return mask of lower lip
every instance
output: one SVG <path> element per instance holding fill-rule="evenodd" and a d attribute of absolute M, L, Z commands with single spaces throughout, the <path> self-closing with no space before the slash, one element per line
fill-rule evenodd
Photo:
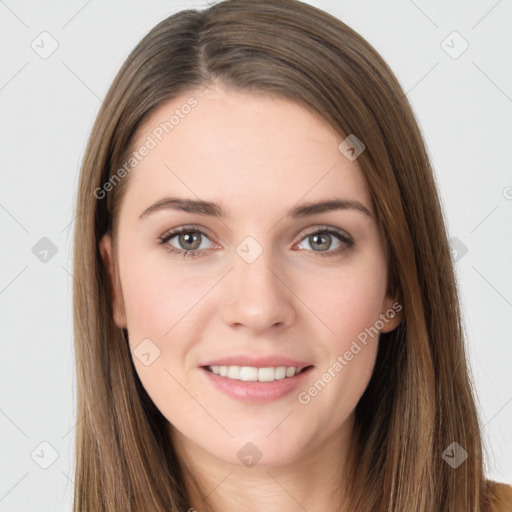
<path fill-rule="evenodd" d="M 230 397 L 243 402 L 253 404 L 270 402 L 276 400 L 285 396 L 293 391 L 301 385 L 313 369 L 311 365 L 299 374 L 292 377 L 288 377 L 268 382 L 249 382 L 227 378 L 213 373 L 203 367 L 200 368 L 209 380 L 217 389 Z"/>

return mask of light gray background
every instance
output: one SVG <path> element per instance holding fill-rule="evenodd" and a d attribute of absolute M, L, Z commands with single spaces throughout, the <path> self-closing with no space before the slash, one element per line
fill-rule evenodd
<path fill-rule="evenodd" d="M 78 173 L 87 138 L 107 88 L 131 49 L 158 21 L 179 10 L 208 4 L 156 0 L 147 2 L 86 0 L 34 2 L 0 1 L 0 124 L 2 147 L 0 154 L 0 218 L 2 238 L 0 273 L 1 348 L 0 367 L 0 511 L 67 511 L 71 508 L 74 455 L 75 393 L 71 303 L 73 211 Z M 512 7 L 510 0 L 454 1 L 399 0 L 381 1 L 332 0 L 310 2 L 342 19 L 372 43 L 394 70 L 413 105 L 433 161 L 451 237 L 457 237 L 459 249 L 456 266 L 464 310 L 470 356 L 484 429 L 489 477 L 512 483 L 512 346 L 509 339 L 512 326 L 512 248 L 511 225 L 512 195 L 512 45 L 510 34 Z M 43 236 L 54 243 L 58 252 L 43 263 L 31 250 Z M 51 49 L 49 36 L 39 36 L 46 30 L 59 46 L 49 58 L 42 58 L 30 45 Z M 451 58 L 463 48 L 463 40 L 449 34 L 456 30 L 470 46 L 457 58 Z M 39 466 L 51 464 L 54 449 L 59 456 L 46 470 Z"/>

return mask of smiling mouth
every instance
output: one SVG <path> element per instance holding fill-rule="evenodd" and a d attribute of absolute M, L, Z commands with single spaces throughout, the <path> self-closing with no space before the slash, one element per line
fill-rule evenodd
<path fill-rule="evenodd" d="M 203 368 L 216 375 L 229 379 L 247 382 L 272 382 L 275 380 L 289 379 L 301 374 L 313 367 L 312 365 L 301 367 L 286 367 L 284 366 L 259 368 L 246 366 L 226 366 L 213 365 L 209 366 L 204 366 Z"/>

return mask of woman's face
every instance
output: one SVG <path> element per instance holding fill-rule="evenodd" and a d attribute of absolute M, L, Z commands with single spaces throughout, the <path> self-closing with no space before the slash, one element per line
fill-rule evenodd
<path fill-rule="evenodd" d="M 338 147 L 343 140 L 322 121 L 297 104 L 285 100 L 212 88 L 184 95 L 157 109 L 140 128 L 134 147 L 139 155 L 120 208 L 117 254 L 112 258 L 111 239 L 106 235 L 101 243 L 102 254 L 115 280 L 114 304 L 117 324 L 128 329 L 130 347 L 136 370 L 149 396 L 169 422 L 174 438 L 191 452 L 207 454 L 226 463 L 272 465 L 295 462 L 330 439 L 350 433 L 354 409 L 369 382 L 377 352 L 378 331 L 391 331 L 400 320 L 393 297 L 387 296 L 386 256 L 366 182 L 357 161 L 346 157 Z M 304 366 L 304 372 L 290 376 Z"/>

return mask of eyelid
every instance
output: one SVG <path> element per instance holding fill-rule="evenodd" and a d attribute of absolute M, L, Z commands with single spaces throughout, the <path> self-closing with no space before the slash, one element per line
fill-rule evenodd
<path fill-rule="evenodd" d="M 307 229 L 305 232 L 301 233 L 302 236 L 299 240 L 299 242 L 308 236 L 315 233 L 320 232 L 324 232 L 337 234 L 354 244 L 354 240 L 350 234 L 344 230 L 332 226 L 324 225 L 317 225 Z"/>
<path fill-rule="evenodd" d="M 168 230 L 158 238 L 158 245 L 164 246 L 165 250 L 178 256 L 193 258 L 203 256 L 207 253 L 210 248 L 204 249 L 181 249 L 168 243 L 171 239 L 179 235 L 184 232 L 196 232 L 210 240 L 212 244 L 219 246 L 218 242 L 209 234 L 209 230 L 197 225 L 182 225 Z M 337 248 L 334 250 L 320 251 L 316 251 L 305 249 L 300 249 L 301 252 L 312 253 L 316 256 L 329 257 L 334 257 L 355 246 L 355 241 L 352 236 L 342 229 L 326 225 L 314 225 L 301 232 L 301 238 L 295 243 L 293 247 L 297 246 L 310 235 L 318 233 L 325 233 L 336 238 L 344 247 Z"/>
<path fill-rule="evenodd" d="M 197 225 L 182 225 L 165 231 L 162 235 L 158 237 L 158 241 L 163 244 L 184 232 L 196 232 L 204 236 L 209 239 L 213 243 L 219 245 L 209 233 L 207 229 Z M 203 250 L 190 251 L 193 252 L 201 252 L 205 250 Z M 180 249 L 184 251 L 186 249 Z"/>
<path fill-rule="evenodd" d="M 317 225 L 307 228 L 305 232 L 301 232 L 301 236 L 296 243 L 300 242 L 309 235 L 319 232 L 335 233 L 346 239 L 347 242 L 355 243 L 353 239 L 345 230 L 331 226 L 325 225 Z M 158 238 L 161 240 L 170 237 L 172 238 L 180 233 L 190 231 L 195 231 L 209 238 L 213 242 L 212 237 L 207 231 L 207 229 L 197 225 L 183 225 L 168 230 Z"/>

